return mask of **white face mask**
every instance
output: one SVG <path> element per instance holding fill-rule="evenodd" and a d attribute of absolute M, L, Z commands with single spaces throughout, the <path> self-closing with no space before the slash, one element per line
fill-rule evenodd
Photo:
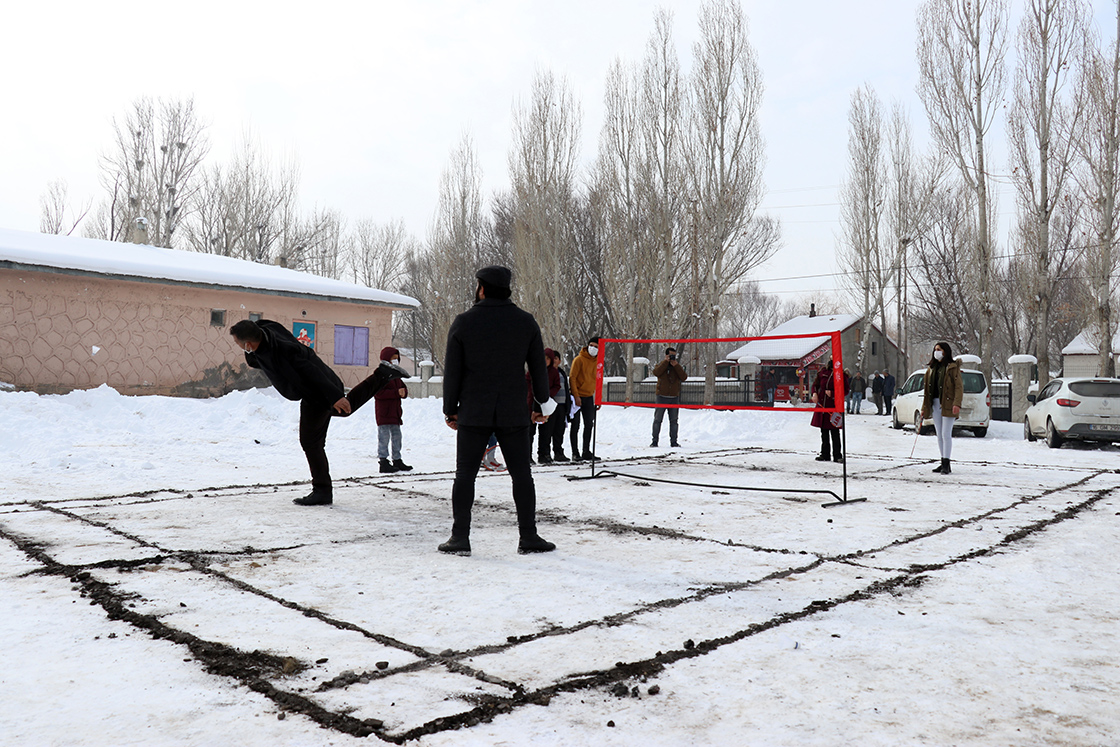
<path fill-rule="evenodd" d="M 934 360 L 941 361 L 943 357 L 943 352 L 940 350 L 935 350 L 933 353 Z"/>
<path fill-rule="evenodd" d="M 590 356 L 593 357 L 597 357 L 598 351 L 598 347 L 589 345 L 587 349 Z"/>

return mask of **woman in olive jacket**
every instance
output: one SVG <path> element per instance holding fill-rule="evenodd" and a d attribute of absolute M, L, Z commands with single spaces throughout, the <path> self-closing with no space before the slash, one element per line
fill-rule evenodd
<path fill-rule="evenodd" d="M 938 342 L 935 346 L 925 375 L 923 404 L 921 414 L 923 419 L 932 418 L 936 432 L 941 459 L 941 464 L 932 472 L 944 474 L 951 474 L 950 464 L 952 443 L 952 431 L 955 419 L 959 415 L 963 399 L 963 385 L 959 361 L 953 359 L 950 345 L 945 342 Z"/>

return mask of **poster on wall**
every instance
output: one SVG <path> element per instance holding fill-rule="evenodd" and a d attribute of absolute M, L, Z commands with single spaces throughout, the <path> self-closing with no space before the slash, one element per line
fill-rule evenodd
<path fill-rule="evenodd" d="M 299 342 L 313 349 L 315 348 L 316 330 L 316 323 L 305 321 L 294 321 L 292 331 L 293 334 Z"/>

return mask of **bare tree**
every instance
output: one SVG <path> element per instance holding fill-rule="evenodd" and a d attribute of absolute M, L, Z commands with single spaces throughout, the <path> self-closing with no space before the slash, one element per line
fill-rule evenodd
<path fill-rule="evenodd" d="M 519 105 L 515 113 L 512 145 L 509 155 L 510 182 L 517 204 L 512 241 L 513 270 L 518 278 L 518 299 L 539 321 L 545 341 L 553 347 L 570 343 L 579 334 L 569 323 L 569 310 L 583 301 L 569 294 L 570 288 L 561 281 L 565 264 L 575 260 L 576 254 L 572 214 L 576 184 L 576 168 L 579 151 L 580 109 L 568 84 L 556 78 L 551 72 L 541 71 L 535 76 L 530 100 Z"/>
<path fill-rule="evenodd" d="M 140 219 L 146 224 L 148 244 L 171 248 L 175 232 L 190 210 L 200 183 L 197 177 L 209 148 L 204 125 L 195 112 L 193 99 L 178 101 L 152 100 L 146 97 L 137 100 L 122 120 L 113 119 L 114 143 L 101 162 L 101 181 L 109 195 L 108 207 L 98 215 L 109 223 L 96 230 L 112 240 L 130 240 L 131 227 Z"/>
<path fill-rule="evenodd" d="M 762 170 L 765 156 L 759 118 L 763 87 L 755 53 L 747 40 L 747 22 L 736 0 L 705 0 L 699 12 L 699 39 L 694 47 L 694 66 L 691 83 L 692 102 L 686 151 L 687 179 L 691 200 L 692 234 L 689 249 L 695 336 L 713 337 L 719 323 L 719 300 L 732 285 L 772 255 L 779 245 L 779 228 L 775 220 L 756 214 L 763 195 Z M 711 344 L 706 351 L 705 399 L 710 402 L 714 394 L 715 363 L 719 351 Z"/>
<path fill-rule="evenodd" d="M 41 211 L 40 216 L 40 232 L 46 234 L 56 234 L 71 235 L 88 213 L 92 204 L 92 200 L 88 201 L 83 208 L 78 211 L 72 211 L 68 204 L 68 187 L 64 180 L 59 179 L 49 183 L 47 190 L 40 198 Z"/>
<path fill-rule="evenodd" d="M 1115 375 L 1112 353 L 1112 340 L 1115 328 L 1112 309 L 1117 259 L 1116 244 L 1120 221 L 1120 4 L 1117 9 L 1117 35 L 1106 55 L 1097 44 L 1087 45 L 1080 72 L 1086 104 L 1084 126 L 1076 139 L 1085 164 L 1082 188 L 1093 215 L 1093 240 L 1089 242 L 1084 263 L 1090 278 L 1090 293 L 1095 309 L 1094 327 L 1098 352 L 1098 375 Z"/>
<path fill-rule="evenodd" d="M 956 165 L 964 182 L 975 195 L 973 204 L 977 212 L 975 266 L 978 272 L 977 295 L 970 305 L 979 305 L 981 322 L 974 333 L 985 376 L 990 380 L 992 368 L 991 340 L 994 326 L 991 287 L 993 261 L 990 199 L 986 155 L 986 137 L 1000 108 L 1005 82 L 1004 59 L 1008 18 L 1006 0 L 927 0 L 918 11 L 918 56 L 920 71 L 919 94 L 927 110 L 934 139 Z"/>
<path fill-rule="evenodd" d="M 721 303 L 721 326 L 718 336 L 731 337 L 760 336 L 799 313 L 791 308 L 777 296 L 763 292 L 757 282 L 748 280 L 740 283 L 729 291 L 724 297 Z"/>
<path fill-rule="evenodd" d="M 878 97 L 869 84 L 853 92 L 849 114 L 848 175 L 841 188 L 841 247 L 839 256 L 843 265 L 849 272 L 844 276 L 849 287 L 856 297 L 863 318 L 861 339 L 854 368 L 862 370 L 874 312 L 882 308 L 888 287 L 894 278 L 894 260 L 897 253 L 883 235 L 887 185 L 887 165 L 883 142 L 884 126 L 882 108 Z"/>
<path fill-rule="evenodd" d="M 407 258 L 418 250 L 418 242 L 408 231 L 403 219 L 396 219 L 384 224 L 378 224 L 367 218 L 357 221 L 347 243 L 347 265 L 354 282 L 369 287 L 395 292 L 399 291 L 405 278 Z"/>
<path fill-rule="evenodd" d="M 1052 216 L 1072 183 L 1075 164 L 1074 136 L 1078 128 L 1083 106 L 1077 90 L 1070 87 L 1074 61 L 1079 60 L 1086 33 L 1085 9 L 1080 0 L 1029 0 L 1018 33 L 1019 66 L 1015 79 L 1013 103 L 1008 121 L 1008 132 L 1011 148 L 1013 181 L 1016 186 L 1022 246 L 1031 259 L 1030 306 L 1034 312 L 1035 342 L 1040 387 L 1050 379 L 1051 306 L 1060 267 L 1068 259 L 1063 257 L 1055 261 L 1051 235 Z"/>

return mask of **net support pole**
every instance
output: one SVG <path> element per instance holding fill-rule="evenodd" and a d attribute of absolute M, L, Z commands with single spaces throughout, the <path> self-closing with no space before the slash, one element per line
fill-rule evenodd
<path fill-rule="evenodd" d="M 847 485 L 847 466 L 848 452 L 846 442 L 846 414 L 842 417 L 841 424 L 842 450 L 842 496 L 838 501 L 821 504 L 822 508 L 844 505 L 851 503 L 866 502 L 866 498 L 849 499 Z"/>
<path fill-rule="evenodd" d="M 570 481 L 615 477 L 616 473 L 600 470 L 597 474 L 596 470 L 597 454 L 597 436 L 598 414 L 598 408 L 596 408 L 596 415 L 594 419 L 594 424 L 591 429 L 592 437 L 591 441 L 592 449 L 592 453 L 596 458 L 591 459 L 591 474 L 588 476 L 569 476 L 566 478 Z"/>

